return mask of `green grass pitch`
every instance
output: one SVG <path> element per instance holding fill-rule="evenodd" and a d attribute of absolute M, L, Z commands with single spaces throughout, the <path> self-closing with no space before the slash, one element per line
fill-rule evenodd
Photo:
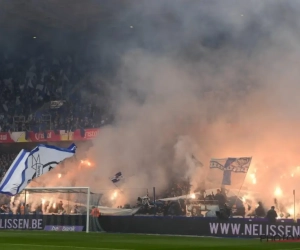
<path fill-rule="evenodd" d="M 93 233 L 57 232 L 33 231 L 29 232 L 21 231 L 0 231 L 0 249 L 17 250 L 69 250 L 73 249 L 81 250 L 85 249 L 89 250 L 143 250 L 176 249 L 180 250 L 197 249 L 205 249 L 212 250 L 216 249 L 227 250 L 239 250 L 243 249 L 248 250 L 266 250 L 270 249 L 281 250 L 300 250 L 300 242 L 278 243 L 280 242 L 260 242 L 259 239 L 235 239 L 213 238 L 198 237 L 145 235 L 121 234 Z"/>

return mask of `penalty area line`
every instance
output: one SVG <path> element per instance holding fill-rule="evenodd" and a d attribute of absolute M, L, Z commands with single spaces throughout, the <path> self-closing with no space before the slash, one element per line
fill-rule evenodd
<path fill-rule="evenodd" d="M 39 247 L 56 248 L 64 248 L 81 249 L 86 249 L 103 250 L 135 250 L 133 249 L 112 248 L 108 248 L 86 247 L 68 246 L 49 245 L 44 245 L 26 244 L 16 244 L 4 243 L 0 243 L 0 246 L 6 245 L 7 246 L 20 246 Z"/>

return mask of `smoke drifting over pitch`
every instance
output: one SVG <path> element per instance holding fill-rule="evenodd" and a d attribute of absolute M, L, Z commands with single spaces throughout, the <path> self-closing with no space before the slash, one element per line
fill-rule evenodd
<path fill-rule="evenodd" d="M 58 179 L 52 185 L 73 180 L 76 186 L 89 185 L 95 190 L 114 189 L 108 178 L 121 170 L 126 180 L 126 188 L 150 188 L 155 186 L 160 190 L 165 189 L 174 176 L 190 177 L 194 189 L 205 180 L 209 163 L 210 157 L 253 156 L 253 161 L 243 188 L 250 190 L 263 192 L 260 197 L 271 205 L 276 187 L 281 188 L 286 197 L 286 206 L 290 205 L 288 196 L 292 198 L 292 190 L 299 187 L 300 170 L 296 168 L 300 164 L 299 143 L 300 139 L 298 111 L 300 107 L 299 90 L 299 65 L 300 53 L 298 46 L 300 37 L 299 30 L 300 19 L 296 13 L 300 10 L 300 4 L 290 1 L 202 1 L 188 2 L 173 1 L 147 1 L 137 3 L 125 9 L 117 25 L 129 24 L 130 35 L 119 41 L 101 37 L 106 42 L 107 58 L 110 51 L 121 58 L 114 82 L 120 83 L 111 86 L 112 104 L 116 117 L 115 125 L 104 127 L 88 153 L 88 158 L 94 162 L 96 167 L 88 170 L 71 170 L 72 166 L 68 166 L 65 178 Z M 191 153 L 204 164 L 203 168 L 196 167 L 187 160 Z M 255 185 L 251 174 L 255 176 Z"/>

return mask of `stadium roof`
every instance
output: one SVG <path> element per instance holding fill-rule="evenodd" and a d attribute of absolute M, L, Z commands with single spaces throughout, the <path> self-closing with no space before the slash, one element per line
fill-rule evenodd
<path fill-rule="evenodd" d="M 26 30 L 35 33 L 43 33 L 44 30 L 59 29 L 81 32 L 90 29 L 93 25 L 101 23 L 108 23 L 121 11 L 128 5 L 129 0 L 104 0 L 100 1 L 96 0 L 12 0 L 0 0 L 0 28 L 8 30 Z M 133 3 L 135 0 L 129 2 Z"/>

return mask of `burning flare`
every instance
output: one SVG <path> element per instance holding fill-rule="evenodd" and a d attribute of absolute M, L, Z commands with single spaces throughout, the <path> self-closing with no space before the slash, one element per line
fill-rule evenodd
<path fill-rule="evenodd" d="M 250 175 L 252 182 L 252 184 L 256 184 L 256 178 L 255 173 L 253 173 Z"/>
<path fill-rule="evenodd" d="M 282 189 L 281 191 L 280 187 L 277 187 L 275 190 L 274 194 L 276 195 L 274 196 L 281 196 L 282 194 Z"/>
<path fill-rule="evenodd" d="M 87 167 L 92 167 L 92 163 L 88 160 L 82 160 L 80 161 L 82 166 Z"/>
<path fill-rule="evenodd" d="M 117 198 L 118 194 L 118 193 L 119 192 L 115 191 L 112 196 L 111 199 L 111 200 L 115 200 Z"/>
<path fill-rule="evenodd" d="M 294 208 L 292 207 L 288 209 L 287 208 L 287 212 L 291 215 L 294 215 Z"/>

